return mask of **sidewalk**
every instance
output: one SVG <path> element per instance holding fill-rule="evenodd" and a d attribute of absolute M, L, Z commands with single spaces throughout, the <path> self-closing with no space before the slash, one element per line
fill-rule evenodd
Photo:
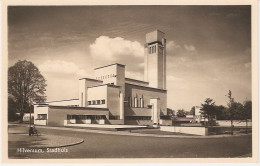
<path fill-rule="evenodd" d="M 208 138 L 206 139 L 212 138 L 216 138 L 233 137 L 250 135 L 251 134 L 244 134 L 240 133 L 235 135 L 227 135 L 229 134 L 221 135 L 215 135 L 203 136 L 199 136 L 183 134 L 176 133 L 176 134 L 166 132 L 156 133 L 141 133 L 137 132 L 121 131 L 114 131 L 100 130 L 96 130 L 84 128 L 72 128 L 60 127 L 42 126 L 37 126 L 37 128 L 43 128 L 59 130 L 72 131 L 70 130 L 81 132 L 93 133 L 104 134 L 118 135 L 129 136 L 155 137 L 174 138 L 196 138 L 203 139 Z"/>

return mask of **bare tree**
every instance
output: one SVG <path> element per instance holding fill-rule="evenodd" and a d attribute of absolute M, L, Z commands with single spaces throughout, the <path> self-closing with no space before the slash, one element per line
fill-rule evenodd
<path fill-rule="evenodd" d="M 35 103 L 43 102 L 46 100 L 45 91 L 46 91 L 45 87 L 47 86 L 45 78 L 42 76 L 39 70 L 32 62 L 24 60 L 25 61 L 19 61 L 12 66 L 8 68 L 8 91 L 9 95 L 13 96 L 15 102 L 17 106 L 17 108 L 20 114 L 20 122 L 22 122 L 24 113 L 26 108 L 30 109 L 32 104 Z"/>

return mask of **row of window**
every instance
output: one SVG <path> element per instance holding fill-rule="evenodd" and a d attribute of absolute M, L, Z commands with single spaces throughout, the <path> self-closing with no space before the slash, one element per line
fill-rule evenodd
<path fill-rule="evenodd" d="M 67 120 L 73 119 L 80 120 L 84 120 L 88 119 L 95 120 L 106 119 L 106 116 L 104 115 L 67 115 Z"/>
<path fill-rule="evenodd" d="M 112 120 L 120 120 L 120 116 L 109 116 L 109 119 Z"/>
<path fill-rule="evenodd" d="M 37 120 L 47 120 L 47 114 L 38 114 L 37 116 Z"/>
<path fill-rule="evenodd" d="M 128 98 L 129 102 L 128 100 L 129 105 L 127 106 L 131 107 L 140 108 L 144 108 L 144 102 L 143 98 L 139 98 L 139 101 L 137 97 L 133 97 L 135 98 L 133 100 L 132 97 L 130 97 Z"/>
<path fill-rule="evenodd" d="M 111 75 L 106 75 L 98 77 L 96 77 L 97 80 L 101 80 L 114 77 L 117 77 L 117 75 L 113 74 L 109 74 Z"/>
<path fill-rule="evenodd" d="M 151 116 L 126 116 L 125 119 L 128 120 L 151 120 Z"/>
<path fill-rule="evenodd" d="M 88 101 L 88 105 L 96 105 L 105 104 L 105 100 L 91 100 L 93 101 Z"/>
<path fill-rule="evenodd" d="M 149 54 L 156 53 L 156 45 L 152 46 L 151 46 L 147 49 L 149 49 Z"/>

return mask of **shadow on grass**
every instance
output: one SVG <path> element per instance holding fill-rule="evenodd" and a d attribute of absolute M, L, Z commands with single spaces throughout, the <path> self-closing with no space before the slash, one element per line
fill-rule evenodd
<path fill-rule="evenodd" d="M 8 158 L 12 159 L 13 158 L 18 158 L 22 159 L 31 158 L 32 155 L 39 153 L 35 151 L 44 151 L 44 148 L 37 148 L 37 146 L 43 145 L 45 145 L 41 142 L 47 139 L 46 138 L 39 136 L 35 136 L 21 135 L 20 133 L 18 134 L 9 134 L 8 137 L 16 137 L 15 139 L 9 138 L 8 145 Z M 29 149 L 34 149 L 30 151 L 23 151 Z"/>

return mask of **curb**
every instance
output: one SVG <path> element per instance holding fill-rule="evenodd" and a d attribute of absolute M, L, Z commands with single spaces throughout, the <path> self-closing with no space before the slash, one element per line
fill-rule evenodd
<path fill-rule="evenodd" d="M 82 132 L 92 133 L 105 134 L 115 135 L 128 136 L 142 136 L 151 137 L 168 138 L 190 138 L 209 139 L 219 138 L 234 137 L 244 136 L 248 135 L 252 135 L 253 134 L 249 134 L 233 135 L 225 135 L 201 136 L 189 136 L 171 135 L 167 135 L 151 134 L 133 133 L 120 132 L 110 131 L 92 130 L 85 128 L 87 129 L 83 129 L 73 128 L 73 130 L 70 129 L 72 128 L 58 127 L 54 127 L 40 126 L 36 126 L 39 128 L 44 128 L 60 130 L 66 130 Z"/>
<path fill-rule="evenodd" d="M 64 145 L 53 146 L 39 147 L 35 146 L 34 148 L 45 148 L 43 149 L 48 148 L 56 148 L 67 147 L 76 145 L 80 144 L 84 142 L 84 139 L 81 139 L 81 141 L 75 143 Z"/>

